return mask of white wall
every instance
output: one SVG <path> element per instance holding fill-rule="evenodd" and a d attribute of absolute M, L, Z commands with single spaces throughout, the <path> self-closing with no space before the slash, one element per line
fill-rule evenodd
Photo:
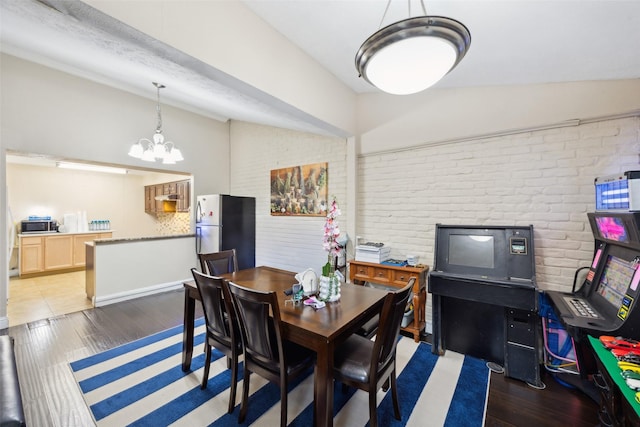
<path fill-rule="evenodd" d="M 141 168 L 148 168 L 149 164 L 127 156 L 130 145 L 142 137 L 151 137 L 156 127 L 156 102 L 142 98 L 3 54 L 0 57 L 0 86 L 2 95 L 0 99 L 0 223 L 6 224 L 7 190 L 6 163 L 6 151 L 38 154 Z M 153 168 L 161 172 L 184 172 L 193 174 L 193 194 L 229 192 L 229 125 L 175 108 L 163 106 L 163 129 L 166 136 L 175 141 L 186 159 L 176 165 L 153 164 Z M 6 294 L 8 287 L 8 276 L 0 273 L 0 328 L 6 326 Z M 4 231 L 0 236 L 0 258 L 7 261 L 7 240 Z"/>
<path fill-rule="evenodd" d="M 627 80 L 574 82 L 523 86 L 509 86 L 445 89 L 432 89 L 410 96 L 392 96 L 380 93 L 359 95 L 357 108 L 360 153 L 365 154 L 395 149 L 399 147 L 410 147 L 465 138 L 477 139 L 488 134 L 535 127 L 560 124 L 570 121 L 622 114 L 632 111 L 640 113 L 640 79 Z"/>
<path fill-rule="evenodd" d="M 327 260 L 327 254 L 322 248 L 325 217 L 270 216 L 270 170 L 275 169 L 322 162 L 328 162 L 329 178 L 329 200 L 334 195 L 343 214 L 338 219 L 340 226 L 346 230 L 349 220 L 347 213 L 349 202 L 346 198 L 347 192 L 346 169 L 347 143 L 344 139 L 319 136 L 258 125 L 234 121 L 231 125 L 231 161 L 233 165 L 231 172 L 231 194 L 256 196 L 256 265 L 267 265 L 292 271 L 302 271 L 311 266 L 318 274 Z"/>
<path fill-rule="evenodd" d="M 164 135 L 174 141 L 181 150 L 185 160 L 174 165 L 144 162 L 127 155 L 130 145 L 143 137 L 151 137 L 157 124 L 156 102 L 85 80 L 7 55 L 1 55 L 0 67 L 2 122 L 1 134 L 3 147 L 8 150 L 99 162 L 137 168 L 151 168 L 161 172 L 181 172 L 194 175 L 195 194 L 227 191 L 229 184 L 229 148 L 228 123 L 223 123 L 165 105 L 162 108 Z M 217 167 L 210 167 L 214 161 Z"/>
<path fill-rule="evenodd" d="M 638 154 L 640 150 L 640 118 L 634 117 L 586 124 L 574 127 L 540 131 L 440 145 L 431 145 L 377 154 L 361 155 L 358 162 L 357 231 L 367 240 L 383 242 L 392 248 L 392 258 L 403 258 L 409 253 L 419 255 L 422 263 L 432 266 L 434 257 L 435 224 L 490 225 L 533 225 L 537 283 L 540 289 L 570 291 L 575 270 L 590 263 L 593 253 L 593 239 L 586 213 L 595 209 L 594 178 L 638 169 Z M 428 307 L 427 313 L 429 320 L 431 311 Z"/>

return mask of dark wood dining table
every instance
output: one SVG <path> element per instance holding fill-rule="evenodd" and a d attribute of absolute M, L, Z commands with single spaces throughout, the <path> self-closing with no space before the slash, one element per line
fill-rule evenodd
<path fill-rule="evenodd" d="M 333 426 L 333 385 L 334 351 L 337 346 L 380 310 L 386 292 L 378 289 L 348 284 L 342 286 L 340 301 L 327 303 L 325 307 L 317 310 L 309 306 L 287 302 L 291 297 L 284 294 L 284 290 L 289 289 L 296 282 L 295 273 L 274 268 L 263 266 L 222 275 L 228 280 L 241 286 L 263 291 L 276 291 L 284 330 L 284 338 L 317 352 L 314 383 L 314 426 Z M 182 367 L 184 372 L 190 369 L 193 348 L 195 301 L 200 299 L 194 281 L 184 282 L 185 294 Z"/>

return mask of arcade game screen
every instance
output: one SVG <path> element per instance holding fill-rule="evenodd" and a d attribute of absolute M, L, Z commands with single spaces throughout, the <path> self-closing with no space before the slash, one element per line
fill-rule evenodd
<path fill-rule="evenodd" d="M 449 238 L 449 264 L 471 267 L 494 269 L 494 236 L 463 234 L 451 234 Z"/>
<path fill-rule="evenodd" d="M 629 241 L 629 236 L 621 218 L 612 216 L 601 216 L 595 218 L 599 235 L 604 239 L 626 243 Z"/>
<path fill-rule="evenodd" d="M 635 271 L 631 263 L 612 255 L 609 255 L 606 262 L 603 272 L 596 291 L 600 295 L 607 301 L 617 308 L 621 306 L 624 297 L 632 281 Z"/>

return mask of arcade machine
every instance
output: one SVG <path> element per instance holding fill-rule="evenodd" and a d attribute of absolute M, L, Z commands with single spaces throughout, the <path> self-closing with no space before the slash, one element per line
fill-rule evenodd
<path fill-rule="evenodd" d="M 640 341 L 640 310 L 637 306 L 640 278 L 640 212 L 636 212 L 640 207 L 634 206 L 635 194 L 640 194 L 640 172 L 627 172 L 621 176 L 599 178 L 595 179 L 596 195 L 596 212 L 587 214 L 594 239 L 594 255 L 581 287 L 570 292 L 547 291 L 546 293 L 558 318 L 574 342 L 576 360 L 580 376 L 579 380 L 571 380 L 570 376 L 561 378 L 591 395 L 589 377 L 597 371 L 596 362 L 589 344 L 588 336 L 597 337 L 604 335 L 619 336 Z"/>
<path fill-rule="evenodd" d="M 533 226 L 468 226 L 436 224 L 435 257 L 433 270 L 429 273 L 428 290 L 432 294 L 433 352 L 441 355 L 448 349 L 489 361 L 493 370 L 503 370 L 506 376 L 524 381 L 535 387 L 544 387 L 540 380 L 538 303 L 539 297 L 535 280 L 535 263 L 533 245 Z"/>
<path fill-rule="evenodd" d="M 640 308 L 636 310 L 640 279 L 640 212 L 595 212 L 587 214 L 595 240 L 595 252 L 587 275 L 581 287 L 573 293 L 565 293 L 553 291 L 547 292 L 556 313 L 575 343 L 577 360 L 582 378 L 595 371 L 588 346 L 587 335 L 598 337 L 602 335 L 620 336 L 640 341 Z"/>

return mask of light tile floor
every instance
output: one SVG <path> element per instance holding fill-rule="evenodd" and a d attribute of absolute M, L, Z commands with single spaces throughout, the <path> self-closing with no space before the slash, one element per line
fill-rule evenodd
<path fill-rule="evenodd" d="M 76 272 L 56 274 L 38 277 L 21 279 L 17 277 L 11 277 L 9 284 L 9 298 L 7 307 L 9 323 L 12 326 L 28 323 L 78 311 L 92 307 L 92 301 L 87 298 L 85 290 L 85 270 Z"/>

